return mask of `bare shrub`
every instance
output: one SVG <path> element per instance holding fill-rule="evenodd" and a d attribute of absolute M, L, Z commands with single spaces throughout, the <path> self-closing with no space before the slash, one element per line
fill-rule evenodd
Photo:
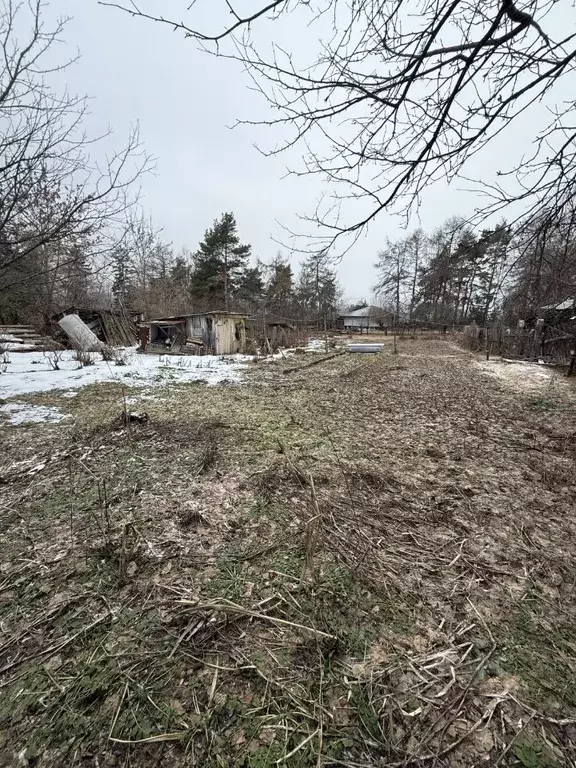
<path fill-rule="evenodd" d="M 11 362 L 9 353 L 6 347 L 0 345 L 0 373 L 6 373 L 8 364 Z"/>
<path fill-rule="evenodd" d="M 116 361 L 118 358 L 118 353 L 116 349 L 109 345 L 103 345 L 100 350 L 102 357 L 103 361 L 108 362 Z"/>
<path fill-rule="evenodd" d="M 83 350 L 77 349 L 74 353 L 73 359 L 78 363 L 78 367 L 82 368 L 86 366 L 93 365 L 95 361 L 91 353 Z"/>
<path fill-rule="evenodd" d="M 51 369 L 56 371 L 60 369 L 60 363 L 62 360 L 64 354 L 64 350 L 54 350 L 50 351 L 43 352 L 43 357 L 48 363 Z"/>
<path fill-rule="evenodd" d="M 203 449 L 199 458 L 197 471 L 198 475 L 205 474 L 217 462 L 219 455 L 219 449 L 215 438 L 211 437 L 206 445 Z"/>

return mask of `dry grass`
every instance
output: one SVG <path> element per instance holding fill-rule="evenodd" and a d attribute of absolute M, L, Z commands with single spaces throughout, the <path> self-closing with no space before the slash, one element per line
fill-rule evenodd
<path fill-rule="evenodd" d="M 559 393 L 561 408 L 546 410 L 477 371 L 470 355 L 438 341 L 399 340 L 399 356 L 385 353 L 366 362 L 347 355 L 283 377 L 291 360 L 255 367 L 242 387 L 169 386 L 146 404 L 148 423 L 121 426 L 124 395 L 111 385 L 87 388 L 71 401 L 44 395 L 75 416 L 73 424 L 4 429 L 0 542 L 0 690 L 0 765 L 73 766 L 328 766 L 557 766 L 574 764 L 576 736 L 575 634 L 574 395 L 567 387 Z"/>

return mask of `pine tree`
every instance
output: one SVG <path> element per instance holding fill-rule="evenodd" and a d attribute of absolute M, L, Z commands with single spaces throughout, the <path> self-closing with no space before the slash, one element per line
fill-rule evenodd
<path fill-rule="evenodd" d="M 116 304 L 122 307 L 129 306 L 135 290 L 136 271 L 132 259 L 130 250 L 126 245 L 122 244 L 117 246 L 112 253 L 112 262 L 113 278 L 112 291 L 114 298 Z"/>
<path fill-rule="evenodd" d="M 486 325 L 495 307 L 498 295 L 502 288 L 502 280 L 508 257 L 508 250 L 512 237 L 510 228 L 505 222 L 501 222 L 494 230 L 485 230 L 481 233 L 479 244 L 482 250 L 482 259 L 479 271 L 476 299 L 479 307 L 477 322 Z"/>
<path fill-rule="evenodd" d="M 194 266 L 192 276 L 192 293 L 196 298 L 204 299 L 213 307 L 218 303 L 223 303 L 226 310 L 230 309 L 232 300 L 239 287 L 242 276 L 247 268 L 251 249 L 250 245 L 240 243 L 235 218 L 232 213 L 224 213 L 220 219 L 215 221 L 212 227 L 206 231 L 205 236 L 193 258 Z"/>
<path fill-rule="evenodd" d="M 262 273 L 262 269 L 260 264 L 254 267 L 246 267 L 242 273 L 238 282 L 237 299 L 243 308 L 252 311 L 259 309 L 263 301 L 265 288 Z"/>
<path fill-rule="evenodd" d="M 447 323 L 454 321 L 457 310 L 459 284 L 464 277 L 459 274 L 461 265 L 459 259 L 454 256 L 462 237 L 464 226 L 463 220 L 455 217 L 449 219 L 433 233 L 428 242 L 428 246 L 431 256 L 429 262 L 419 269 L 419 293 L 418 314 L 424 319 L 435 322 Z"/>
<path fill-rule="evenodd" d="M 481 244 L 471 228 L 467 227 L 462 230 L 455 249 L 450 255 L 449 261 L 450 289 L 450 305 L 453 323 L 466 322 L 472 306 L 472 302 L 477 282 L 479 267 L 482 257 L 483 249 Z"/>
<path fill-rule="evenodd" d="M 189 278 L 189 268 L 184 255 L 179 253 L 175 258 L 170 268 L 170 281 L 182 283 L 187 287 Z"/>
<path fill-rule="evenodd" d="M 88 300 L 90 276 L 92 272 L 89 261 L 89 257 L 91 244 L 88 238 L 77 237 L 74 241 L 66 250 L 64 257 L 64 264 L 59 281 L 58 292 L 60 305 L 67 307 L 73 306 L 78 307 L 84 306 Z"/>
<path fill-rule="evenodd" d="M 293 308 L 294 300 L 294 285 L 292 268 L 289 262 L 280 253 L 270 263 L 264 267 L 267 273 L 265 302 L 268 311 L 279 316 L 289 316 Z"/>

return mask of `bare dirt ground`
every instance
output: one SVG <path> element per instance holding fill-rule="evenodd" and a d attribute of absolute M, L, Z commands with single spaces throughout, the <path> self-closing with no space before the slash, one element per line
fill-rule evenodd
<path fill-rule="evenodd" d="M 437 340 L 402 340 L 396 355 L 387 349 L 380 356 L 342 355 L 312 367 L 282 372 L 310 361 L 309 355 L 250 366 L 241 385 L 168 384 L 142 403 L 150 420 L 123 427 L 124 395 L 141 396 L 108 383 L 85 387 L 72 399 L 53 393 L 27 396 L 27 402 L 57 407 L 72 416 L 58 424 L 0 425 L 0 766 L 363 766 L 524 766 L 534 768 L 576 765 L 576 396 L 572 385 L 546 381 L 524 390 L 482 368 L 480 358 Z"/>

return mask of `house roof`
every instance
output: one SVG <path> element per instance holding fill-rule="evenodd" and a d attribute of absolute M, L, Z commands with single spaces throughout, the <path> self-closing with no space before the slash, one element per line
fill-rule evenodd
<path fill-rule="evenodd" d="M 135 311 L 120 309 L 105 308 L 81 306 L 70 306 L 53 314 L 50 320 L 57 320 L 70 314 L 102 316 L 106 316 L 131 317 L 140 314 L 140 311 Z"/>
<path fill-rule="evenodd" d="M 152 319 L 143 324 L 156 323 L 168 323 L 182 321 L 192 317 L 213 316 L 225 316 L 247 318 L 245 314 L 233 312 L 225 311 L 224 310 L 220 311 L 213 311 L 183 314 Z"/>
<path fill-rule="evenodd" d="M 558 304 L 546 305 L 540 308 L 543 310 L 563 311 L 571 309 L 576 307 L 576 298 L 570 298 Z"/>
<path fill-rule="evenodd" d="M 387 314 L 391 314 L 391 313 L 378 307 L 372 306 L 368 306 L 360 309 L 354 310 L 356 311 L 342 313 L 341 317 L 373 317 L 378 315 Z"/>

